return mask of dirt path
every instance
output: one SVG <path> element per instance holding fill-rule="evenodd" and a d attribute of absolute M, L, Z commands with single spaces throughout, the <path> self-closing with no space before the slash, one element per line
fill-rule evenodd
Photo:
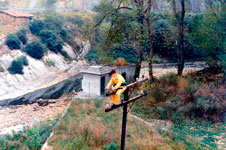
<path fill-rule="evenodd" d="M 174 63 L 170 64 L 154 64 L 153 67 L 153 73 L 154 77 L 157 77 L 158 78 L 167 74 L 172 73 L 176 74 L 177 72 L 177 68 L 176 64 L 172 64 Z M 183 71 L 183 75 L 187 75 L 186 74 L 201 70 L 209 66 L 204 62 L 196 62 L 192 63 L 185 63 L 185 66 Z M 142 68 L 140 74 L 140 78 L 143 74 L 146 77 L 150 76 L 148 74 L 149 68 L 148 68 L 146 63 L 145 62 L 142 64 Z"/>

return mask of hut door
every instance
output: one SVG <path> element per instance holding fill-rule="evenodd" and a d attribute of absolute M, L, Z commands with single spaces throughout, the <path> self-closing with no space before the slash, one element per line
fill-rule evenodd
<path fill-rule="evenodd" d="M 105 94 L 105 76 L 102 76 L 101 79 L 101 92 L 100 90 L 102 96 L 103 95 Z"/>

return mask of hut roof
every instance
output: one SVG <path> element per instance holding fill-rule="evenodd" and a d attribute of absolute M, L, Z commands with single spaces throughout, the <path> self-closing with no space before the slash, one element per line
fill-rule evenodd
<path fill-rule="evenodd" d="M 9 15 L 17 18 L 31 18 L 35 16 L 33 15 L 22 11 L 12 10 L 4 10 L 0 11 L 1 12 Z"/>

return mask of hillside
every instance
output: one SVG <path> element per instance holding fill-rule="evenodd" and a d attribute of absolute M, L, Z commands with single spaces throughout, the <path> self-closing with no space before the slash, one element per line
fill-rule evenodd
<path fill-rule="evenodd" d="M 6 25 L 1 26 L 0 35 L 0 83 L 2 87 L 0 94 L 0 100 L 18 97 L 27 93 L 53 85 L 71 77 L 79 73 L 80 68 L 84 67 L 87 63 L 78 57 L 83 57 L 82 53 L 89 50 L 90 46 L 89 41 L 85 38 L 79 35 L 75 36 L 75 31 L 70 33 L 69 37 L 62 38 L 58 35 L 54 34 L 64 29 L 64 26 L 67 26 L 67 22 L 61 23 L 61 19 L 56 21 L 53 17 L 54 15 L 51 14 L 43 17 L 42 19 L 49 23 L 48 26 L 51 25 L 55 27 L 53 23 L 59 23 L 62 24 L 54 28 L 47 28 L 43 30 L 47 31 L 53 34 L 51 36 L 58 36 L 54 41 L 54 37 L 49 45 L 42 43 L 45 52 L 43 57 L 40 59 L 35 58 L 30 56 L 25 50 L 29 44 L 30 44 L 34 41 L 38 41 L 43 42 L 39 36 L 32 34 L 29 28 L 29 24 L 21 25 L 18 26 Z M 13 49 L 9 48 L 6 44 L 7 38 L 10 33 L 15 35 L 22 31 L 22 30 L 26 31 L 25 37 L 27 38 L 26 45 L 20 44 L 21 48 L 17 49 Z M 13 74 L 8 71 L 13 62 L 22 56 L 27 59 L 28 65 L 23 66 L 22 74 Z M 52 48 L 52 50 L 49 50 L 49 46 L 54 46 L 53 44 L 58 42 L 63 44 L 59 47 L 61 51 L 54 51 L 57 47 Z M 71 28 L 72 27 L 77 25 L 70 24 Z"/>
<path fill-rule="evenodd" d="M 5 71 L 4 72 L 0 72 L 0 83 L 2 87 L 0 93 L 0 100 L 4 99 L 13 98 L 17 97 L 36 90 L 39 89 L 44 88 L 57 83 L 70 77 L 78 73 L 79 73 L 80 68 L 86 64 L 85 62 L 81 61 L 73 61 L 69 63 L 65 61 L 63 56 L 58 55 L 52 52 L 47 53 L 43 58 L 41 61 L 33 58 L 18 50 L 11 51 L 7 50 L 9 51 L 1 51 L 2 53 L 6 52 L 2 56 L 1 54 L 0 61 L 2 67 Z M 7 70 L 13 59 L 23 55 L 27 57 L 29 64 L 29 66 L 24 67 L 24 71 L 23 69 L 24 74 L 23 75 L 15 74 L 17 75 L 10 74 Z M 53 62 L 55 66 L 48 66 L 47 63 L 49 62 Z"/>
<path fill-rule="evenodd" d="M 55 5 L 56 8 L 60 10 L 65 10 L 69 11 L 74 10 L 93 10 L 91 9 L 101 1 L 99 0 L 58 0 Z M 2 6 L 12 8 L 26 10 L 43 10 L 45 5 L 46 5 L 46 2 L 42 0 L 3 0 L 1 1 L 0 2 L 0 8 L 2 4 Z M 205 10 L 206 8 L 205 0 L 188 0 L 189 8 L 192 11 L 190 12 L 199 13 Z M 169 8 L 169 4 L 165 0 L 161 1 L 155 0 L 153 2 L 153 9 L 155 12 L 164 11 Z"/>

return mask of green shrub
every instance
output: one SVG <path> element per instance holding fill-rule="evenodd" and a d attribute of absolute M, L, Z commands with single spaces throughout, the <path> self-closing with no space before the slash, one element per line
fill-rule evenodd
<path fill-rule="evenodd" d="M 66 30 L 65 29 L 61 29 L 60 33 L 60 37 L 63 39 L 68 38 L 67 36 L 68 34 Z"/>
<path fill-rule="evenodd" d="M 95 99 L 94 104 L 96 108 L 98 108 L 102 107 L 103 102 L 101 100 Z"/>
<path fill-rule="evenodd" d="M 62 50 L 63 46 L 63 42 L 59 40 L 51 39 L 49 39 L 47 44 L 46 44 L 49 49 L 50 50 L 56 53 L 60 52 Z"/>
<path fill-rule="evenodd" d="M 19 32 L 25 35 L 29 32 L 29 30 L 25 28 L 23 28 L 18 31 Z"/>
<path fill-rule="evenodd" d="M 19 35 L 18 36 L 19 40 L 23 43 L 24 46 L 27 42 L 27 40 L 28 40 L 26 35 L 21 34 Z"/>
<path fill-rule="evenodd" d="M 54 62 L 50 60 L 46 60 L 45 64 L 49 66 L 55 66 L 55 62 Z"/>
<path fill-rule="evenodd" d="M 64 23 L 62 18 L 64 18 L 57 13 L 53 11 L 50 12 L 46 13 L 45 13 L 43 17 L 44 18 L 43 23 L 44 21 L 45 26 L 47 29 L 52 31 L 57 34 L 60 33 L 60 32 L 62 28 Z"/>
<path fill-rule="evenodd" d="M 120 150 L 116 147 L 118 146 L 113 142 L 111 142 L 109 146 L 108 145 L 107 150 Z"/>
<path fill-rule="evenodd" d="M 91 62 L 93 60 L 96 62 L 100 61 L 99 60 L 99 55 L 97 51 L 93 49 L 92 49 L 86 54 L 85 58 L 89 61 Z"/>
<path fill-rule="evenodd" d="M 21 132 L 13 132 L 13 135 L 8 135 L 0 137 L 0 149 L 3 150 L 16 150 L 23 149 L 36 150 L 40 149 L 47 139 L 52 131 L 53 126 L 55 125 L 57 121 L 55 120 L 47 124 L 44 124 L 36 126 L 33 129 L 27 128 L 23 131 Z"/>
<path fill-rule="evenodd" d="M 33 42 L 28 44 L 25 48 L 25 52 L 30 56 L 37 59 L 41 59 L 44 55 L 44 49 L 42 44 L 40 43 L 42 42 L 37 41 L 33 41 Z"/>
<path fill-rule="evenodd" d="M 51 40 L 57 40 L 57 35 L 51 31 L 49 30 L 43 30 L 41 31 L 39 36 L 41 37 L 42 42 L 46 44 L 47 43 Z"/>
<path fill-rule="evenodd" d="M 45 27 L 45 25 L 43 21 L 39 20 L 32 20 L 34 21 L 30 22 L 29 28 L 30 28 L 31 33 L 35 35 L 39 35 L 41 30 L 43 30 Z"/>
<path fill-rule="evenodd" d="M 6 45 L 7 45 L 9 49 L 13 50 L 14 49 L 20 49 L 21 48 L 21 44 L 19 39 L 17 38 L 15 34 L 9 34 L 7 37 L 6 41 Z"/>
<path fill-rule="evenodd" d="M 20 60 L 23 62 L 23 65 L 28 66 L 28 61 L 26 57 L 27 56 L 22 56 L 17 59 Z"/>
<path fill-rule="evenodd" d="M 24 46 L 26 44 L 28 39 L 27 38 L 26 34 L 28 30 L 24 29 L 20 29 L 22 30 L 19 30 L 16 34 L 18 38 L 23 44 Z"/>
<path fill-rule="evenodd" d="M 71 60 L 71 58 L 66 51 L 62 50 L 60 52 L 62 56 L 64 56 L 65 59 L 70 60 Z"/>
<path fill-rule="evenodd" d="M 62 50 L 63 46 L 63 42 L 59 40 L 58 39 L 57 35 L 51 31 L 49 30 L 43 30 L 40 32 L 40 36 L 41 38 L 43 43 L 46 44 L 46 45 L 49 49 L 50 50 L 55 52 L 56 53 L 60 52 Z"/>
<path fill-rule="evenodd" d="M 183 118 L 194 120 L 198 119 L 202 119 L 214 122 L 225 121 L 223 118 L 226 116 L 224 103 L 226 103 L 225 98 L 226 97 L 225 88 L 216 86 L 216 87 L 209 86 L 204 84 L 192 77 L 179 77 L 175 75 L 171 74 L 162 77 L 158 80 L 157 80 L 151 85 L 146 85 L 143 89 L 148 89 L 149 96 L 145 101 L 147 102 L 140 101 L 140 105 L 134 109 L 135 112 L 151 118 L 165 119 L 170 120 L 176 123 L 181 123 Z"/>
<path fill-rule="evenodd" d="M 154 56 L 152 60 L 153 63 L 155 64 L 159 64 L 164 63 L 163 60 L 161 60 L 158 56 Z"/>
<path fill-rule="evenodd" d="M 22 60 L 18 59 L 17 60 L 13 60 L 10 67 L 8 69 L 9 73 L 14 74 L 23 74 L 23 64 Z"/>

